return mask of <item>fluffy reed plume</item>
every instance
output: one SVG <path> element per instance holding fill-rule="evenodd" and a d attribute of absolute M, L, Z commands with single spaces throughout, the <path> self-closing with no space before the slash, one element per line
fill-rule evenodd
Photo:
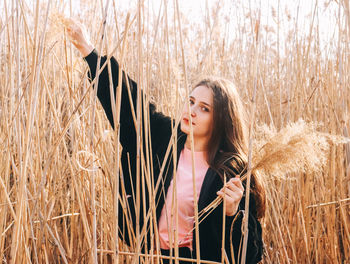
<path fill-rule="evenodd" d="M 60 13 L 52 13 L 50 17 L 50 21 L 54 24 L 61 26 L 67 27 L 68 26 L 71 24 L 70 20 Z"/>
<path fill-rule="evenodd" d="M 62 32 L 64 32 L 64 29 L 69 25 L 69 21 L 65 16 L 58 12 L 51 12 L 49 16 L 49 29 L 47 34 L 49 35 L 49 39 L 54 38 L 56 38 L 62 36 Z"/>
<path fill-rule="evenodd" d="M 300 118 L 297 122 L 289 124 L 278 132 L 274 127 L 269 127 L 265 125 L 259 126 L 256 131 L 256 143 L 253 151 L 252 164 L 252 174 L 258 171 L 263 182 L 272 176 L 277 177 L 284 177 L 289 173 L 321 172 L 328 159 L 330 146 L 332 144 L 340 144 L 349 143 L 350 139 L 344 137 L 316 131 L 317 125 L 314 123 L 307 123 Z M 202 221 L 222 202 L 222 197 L 217 197 L 214 201 L 201 211 L 199 215 Z M 245 180 L 248 174 L 244 174 L 240 179 Z"/>
<path fill-rule="evenodd" d="M 73 25 L 75 24 L 73 22 L 72 24 L 72 19 L 67 17 L 61 13 L 57 12 L 52 12 L 49 18 L 50 20 L 51 27 L 49 31 L 50 33 L 50 35 L 57 36 L 62 34 L 62 32 L 63 32 Z M 75 23 L 79 23 L 83 30 L 84 30 L 84 33 L 87 37 L 85 26 L 76 21 Z M 77 42 L 73 39 L 69 39 L 72 43 L 76 43 Z M 69 35 L 66 36 L 69 37 Z"/>
<path fill-rule="evenodd" d="M 257 136 L 258 140 L 253 153 L 253 167 L 252 172 L 258 171 L 262 173 L 267 177 L 271 176 L 284 177 L 287 173 L 300 172 L 320 172 L 327 161 L 329 148 L 331 143 L 335 144 L 346 143 L 350 140 L 340 136 L 334 136 L 329 134 L 316 131 L 317 126 L 313 123 L 308 123 L 300 119 L 299 121 L 289 124 L 278 132 L 273 128 L 269 128 L 265 125 L 260 127 L 257 131 Z"/>

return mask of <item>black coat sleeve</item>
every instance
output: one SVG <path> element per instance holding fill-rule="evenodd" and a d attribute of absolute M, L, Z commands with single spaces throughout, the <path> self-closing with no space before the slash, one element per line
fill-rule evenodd
<path fill-rule="evenodd" d="M 134 152 L 136 149 L 136 131 L 132 113 L 133 109 L 134 109 L 136 117 L 137 101 L 137 85 L 123 70 L 122 75 L 122 84 L 120 118 L 120 142 L 124 148 L 129 152 Z M 171 123 L 170 118 L 157 111 L 155 107 L 151 102 L 147 105 L 149 108 L 149 120 L 151 128 L 151 137 L 152 145 L 158 147 L 167 145 L 169 141 L 171 133 Z M 113 119 L 109 82 L 108 67 L 106 65 L 100 74 L 97 91 L 97 95 L 99 100 L 112 127 L 115 127 Z M 96 72 L 98 60 L 98 55 L 95 49 L 89 55 L 84 58 L 88 64 L 90 69 L 89 74 L 91 81 L 96 77 Z M 116 95 L 116 90 L 119 79 L 119 65 L 116 59 L 113 56 L 110 60 L 112 78 L 113 82 L 114 95 Z M 100 61 L 100 68 L 107 62 L 107 56 L 101 56 Z M 130 88 L 131 102 L 129 98 L 128 89 Z M 146 125 L 144 121 L 143 123 L 144 130 Z"/>
<path fill-rule="evenodd" d="M 121 159 L 123 174 L 123 180 L 127 196 L 123 198 L 128 201 L 127 210 L 124 211 L 119 203 L 119 235 L 129 246 L 133 241 L 133 237 L 126 227 L 126 219 L 130 220 L 135 231 L 136 208 L 134 204 L 134 196 L 136 191 L 137 151 L 137 134 L 133 114 L 138 118 L 136 113 L 137 105 L 138 88 L 137 83 L 133 80 L 122 70 L 120 118 L 120 142 L 123 148 Z M 119 73 L 120 69 L 117 60 L 113 57 L 110 58 L 110 73 L 106 63 L 108 58 L 105 56 L 100 56 L 100 67 L 97 67 L 99 56 L 94 49 L 89 55 L 84 58 L 89 66 L 89 73 L 90 81 L 95 80 L 97 73 L 97 68 L 103 68 L 99 75 L 98 85 L 94 84 L 94 90 L 97 86 L 97 96 L 113 129 L 115 128 L 113 117 L 111 99 L 109 74 L 111 75 L 113 91 L 116 97 L 116 89 L 120 78 Z M 162 155 L 165 151 L 168 145 L 172 130 L 171 122 L 170 118 L 157 111 L 154 104 L 150 103 L 146 103 L 141 99 L 142 118 L 142 130 L 143 144 L 145 141 L 145 130 L 150 126 L 151 143 L 151 147 L 153 158 L 153 166 L 156 160 L 162 160 Z M 148 109 L 149 114 L 147 123 L 144 120 L 143 108 Z M 143 211 L 148 209 L 141 206 L 139 215 L 143 216 Z M 148 194 L 146 190 L 145 199 L 148 206 Z M 144 154 L 147 149 L 144 143 L 142 147 Z M 140 223 L 142 228 L 144 219 L 141 216 Z M 152 177 L 155 177 L 154 182 L 158 179 L 155 172 Z M 141 191 L 148 188 L 139 187 Z M 116 98 L 113 98 L 112 102 L 116 102 Z M 130 218 L 127 212 L 130 212 Z M 141 92 L 141 98 L 143 97 Z"/>

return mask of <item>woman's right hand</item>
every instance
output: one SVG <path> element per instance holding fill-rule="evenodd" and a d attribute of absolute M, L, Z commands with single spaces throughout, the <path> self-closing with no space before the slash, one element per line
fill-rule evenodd
<path fill-rule="evenodd" d="M 78 50 L 79 50 L 83 57 L 85 57 L 91 53 L 94 48 L 94 47 L 91 43 L 88 35 L 84 26 L 78 22 L 73 20 L 69 18 L 65 20 L 65 25 L 67 30 L 68 36 L 70 40 Z"/>

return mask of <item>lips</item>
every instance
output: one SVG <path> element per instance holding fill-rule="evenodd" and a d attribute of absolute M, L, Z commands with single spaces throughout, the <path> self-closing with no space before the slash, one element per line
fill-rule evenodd
<path fill-rule="evenodd" d="M 184 117 L 183 120 L 185 123 L 186 124 L 188 125 L 189 123 L 189 119 Z M 192 121 L 192 125 L 195 125 L 194 121 L 193 123 Z"/>

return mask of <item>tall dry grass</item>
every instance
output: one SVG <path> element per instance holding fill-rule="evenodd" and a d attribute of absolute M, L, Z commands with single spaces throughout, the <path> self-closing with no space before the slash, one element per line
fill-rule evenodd
<path fill-rule="evenodd" d="M 349 1 L 314 1 L 305 7 L 295 4 L 286 9 L 281 1 L 264 6 L 242 2 L 231 3 L 223 1 L 208 5 L 203 18 L 194 21 L 185 15 L 182 1 L 161 1 L 152 7 L 150 3 L 139 3 L 128 9 L 129 14 L 121 12 L 118 1 L 43 1 L 5 0 L 1 5 L 0 30 L 0 154 L 0 254 L 2 263 L 86 263 L 115 261 L 131 263 L 137 259 L 132 252 L 141 257 L 139 250 L 145 230 L 137 230 L 135 247 L 127 247 L 117 239 L 117 203 L 119 178 L 119 155 L 118 133 L 112 131 L 86 77 L 87 66 L 69 42 L 59 18 L 63 14 L 77 18 L 86 25 L 94 43 L 101 53 L 116 56 L 126 70 L 146 92 L 146 100 L 156 101 L 158 109 L 176 118 L 181 110 L 188 87 L 202 74 L 220 75 L 235 81 L 246 106 L 251 109 L 254 90 L 255 124 L 270 124 L 278 130 L 300 118 L 320 124 L 318 131 L 348 136 L 349 122 L 349 34 L 350 28 Z M 267 194 L 267 211 L 263 223 L 265 246 L 264 263 L 350 263 L 350 224 L 349 206 L 350 188 L 349 145 L 333 145 L 330 148 L 320 172 L 297 172 L 264 178 Z M 145 169 L 138 172 L 139 180 L 150 181 L 149 153 L 140 153 L 140 162 Z M 329 32 L 323 33 L 324 24 L 321 19 L 325 15 L 334 18 L 334 26 Z M 143 207 L 142 191 L 137 190 L 138 204 Z M 156 242 L 148 247 L 152 253 L 160 246 Z M 142 216 L 154 221 L 154 211 Z M 145 260 L 151 264 L 158 260 L 156 256 Z M 153 225 L 149 232 L 156 234 L 157 230 Z M 140 128 L 140 120 L 135 121 Z"/>

